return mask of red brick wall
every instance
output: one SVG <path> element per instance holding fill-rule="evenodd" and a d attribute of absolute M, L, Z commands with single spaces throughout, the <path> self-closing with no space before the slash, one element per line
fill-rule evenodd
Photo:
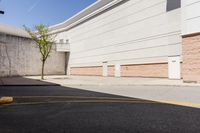
<path fill-rule="evenodd" d="M 168 64 L 166 63 L 161 63 L 157 64 L 150 64 L 134 65 L 125 65 L 121 66 L 121 76 L 128 77 L 168 77 Z"/>
<path fill-rule="evenodd" d="M 93 67 L 72 67 L 70 70 L 70 74 L 72 75 L 76 75 L 91 76 L 102 76 L 103 71 L 101 66 L 97 66 Z"/>
<path fill-rule="evenodd" d="M 108 66 L 108 76 L 113 77 L 115 74 L 115 68 L 112 64 L 112 66 Z"/>
<path fill-rule="evenodd" d="M 166 63 L 161 63 L 157 64 L 153 64 L 131 65 L 125 65 L 121 66 L 121 76 L 124 77 L 168 77 L 168 64 Z M 101 66 L 98 66 L 94 67 L 72 67 L 70 71 L 71 73 L 71 75 L 75 75 L 90 76 L 102 76 L 103 71 Z M 114 76 L 115 69 L 114 66 L 108 66 L 108 76 Z"/>
<path fill-rule="evenodd" d="M 183 57 L 182 72 L 182 76 L 184 81 L 200 81 L 200 35 L 195 35 L 193 36 L 183 37 L 183 45 L 182 50 Z"/>

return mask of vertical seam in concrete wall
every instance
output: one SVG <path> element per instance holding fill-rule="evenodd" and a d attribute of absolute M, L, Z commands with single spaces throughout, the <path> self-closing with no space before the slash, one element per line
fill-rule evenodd
<path fill-rule="evenodd" d="M 4 46 L 5 46 L 6 55 L 8 60 L 9 66 L 9 76 L 11 76 L 11 70 L 12 72 L 11 67 L 11 61 L 10 57 L 8 53 L 8 48 L 5 42 Z"/>

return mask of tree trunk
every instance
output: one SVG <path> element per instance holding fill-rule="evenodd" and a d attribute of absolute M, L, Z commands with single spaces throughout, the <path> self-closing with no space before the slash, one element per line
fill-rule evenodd
<path fill-rule="evenodd" d="M 44 69 L 45 61 L 42 61 L 42 70 L 41 75 L 41 79 L 44 80 Z"/>

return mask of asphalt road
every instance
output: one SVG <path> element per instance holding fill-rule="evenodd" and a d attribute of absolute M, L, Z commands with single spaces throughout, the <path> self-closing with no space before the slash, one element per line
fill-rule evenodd
<path fill-rule="evenodd" d="M 124 97 L 88 91 L 81 90 L 74 88 L 70 88 L 58 86 L 0 86 L 0 96 L 14 96 L 14 103 L 7 105 L 0 105 L 0 133 L 200 133 L 200 110 L 196 108 L 192 108 L 188 107 L 165 104 L 141 99 Z"/>

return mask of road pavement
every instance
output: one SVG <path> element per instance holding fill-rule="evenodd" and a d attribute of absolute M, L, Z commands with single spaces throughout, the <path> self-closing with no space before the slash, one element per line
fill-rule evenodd
<path fill-rule="evenodd" d="M 200 110 L 197 108 L 188 107 L 175 105 L 162 103 L 149 100 L 110 94 L 75 88 L 56 86 L 0 86 L 0 96 L 14 96 L 14 101 L 12 104 L 0 105 L 0 132 L 5 133 L 196 133 L 200 132 Z M 95 86 L 91 86 L 96 90 Z M 111 88 L 113 86 L 107 86 Z"/>

